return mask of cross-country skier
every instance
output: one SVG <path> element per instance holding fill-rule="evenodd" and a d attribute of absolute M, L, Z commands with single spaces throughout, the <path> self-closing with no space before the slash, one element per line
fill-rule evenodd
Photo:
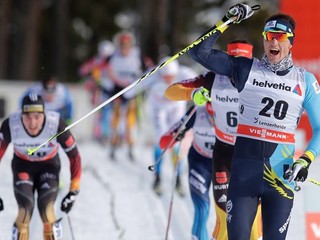
<path fill-rule="evenodd" d="M 135 38 L 133 34 L 129 32 L 120 32 L 115 37 L 115 52 L 109 60 L 107 68 L 107 76 L 114 86 L 112 92 L 112 96 L 127 87 L 135 81 L 136 81 L 141 74 L 142 70 L 142 65 L 139 48 L 135 44 Z M 133 130 L 137 123 L 137 102 L 135 96 L 129 98 L 123 95 L 113 101 L 113 106 L 111 124 L 111 148 L 110 157 L 115 160 L 115 151 L 122 143 L 126 143 L 128 146 L 128 156 L 130 160 L 134 160 L 133 148 L 135 141 L 133 134 Z"/>
<path fill-rule="evenodd" d="M 36 83 L 29 87 L 23 95 L 23 97 L 28 95 L 32 93 L 40 95 L 44 101 L 46 110 L 56 111 L 59 112 L 61 117 L 69 124 L 72 122 L 73 114 L 73 102 L 71 94 L 69 89 L 63 83 L 59 82 L 55 75 L 44 76 L 40 83 Z"/>
<path fill-rule="evenodd" d="M 207 222 L 210 210 L 210 200 L 209 193 L 211 181 L 212 167 L 212 157 L 213 147 L 215 143 L 215 133 L 212 104 L 209 101 L 205 106 L 199 107 L 196 110 L 195 114 L 193 114 L 182 131 L 177 137 L 175 141 L 169 147 L 169 145 L 173 140 L 178 130 L 195 106 L 192 106 L 181 120 L 172 126 L 169 131 L 162 136 L 160 140 L 160 148 L 163 149 L 171 147 L 178 141 L 182 140 L 186 131 L 192 129 L 193 137 L 193 141 L 188 153 L 189 179 L 189 186 L 192 200 L 194 207 L 194 215 L 192 229 L 192 239 L 203 240 L 208 240 Z"/>
<path fill-rule="evenodd" d="M 213 108 L 215 111 L 214 119 L 215 117 L 216 140 L 212 157 L 213 164 L 212 177 L 213 189 L 216 217 L 216 222 L 214 230 L 212 234 L 212 239 L 224 240 L 228 240 L 226 221 L 226 204 L 227 200 L 228 186 L 230 179 L 231 162 L 234 149 L 234 145 L 236 138 L 236 132 L 238 120 L 238 111 L 239 107 L 238 96 L 238 92 L 231 83 L 228 77 L 215 74 L 212 71 L 192 79 L 188 79 L 171 85 L 166 89 L 165 96 L 171 100 L 194 100 L 195 103 L 200 105 L 205 103 L 210 97 Z M 227 53 L 232 56 L 252 58 L 252 50 L 253 46 L 245 40 L 234 40 L 227 45 Z M 256 220 L 252 229 L 251 240 L 257 240 L 261 235 L 261 222 L 260 224 L 261 214 L 259 210 Z M 207 91 L 208 99 L 198 98 L 194 94 L 199 88 L 203 91 Z"/>
<path fill-rule="evenodd" d="M 114 45 L 111 41 L 107 40 L 103 40 L 98 43 L 97 54 L 86 61 L 80 65 L 79 69 L 79 73 L 80 77 L 84 79 L 84 86 L 91 96 L 91 103 L 93 107 L 97 106 L 107 99 L 112 95 L 114 86 L 113 82 L 107 77 L 107 73 L 108 63 L 111 57 L 114 52 Z M 95 116 L 93 127 L 93 138 L 102 144 L 109 140 L 110 134 L 110 119 L 112 104 L 110 104 L 99 110 L 99 112 Z"/>
<path fill-rule="evenodd" d="M 251 228 L 257 211 L 258 205 L 261 199 L 263 231 L 263 240 L 285 240 L 288 229 L 294 198 L 294 181 L 305 181 L 308 174 L 308 169 L 313 160 L 320 154 L 320 86 L 313 74 L 293 64 L 291 49 L 294 45 L 295 31 L 295 21 L 291 16 L 280 13 L 271 16 L 266 21 L 262 32 L 264 49 L 264 54 L 261 60 L 255 58 L 233 57 L 220 50 L 213 48 L 218 38 L 231 24 L 221 28 L 190 50 L 190 54 L 193 59 L 215 73 L 228 76 L 239 92 L 239 113 L 237 133 L 237 137 L 232 161 L 231 176 L 228 192 L 227 211 L 228 240 L 249 240 Z M 293 161 L 295 146 L 295 131 L 303 110 L 307 112 L 313 131 L 313 136 L 304 152 L 297 161 Z M 228 10 L 226 15 L 214 28 L 219 26 L 230 19 L 236 24 L 254 15 L 254 9 L 245 4 L 237 4 Z M 195 95 L 201 95 L 201 89 Z"/>
<path fill-rule="evenodd" d="M 183 116 L 186 111 L 186 102 L 182 101 L 178 102 L 174 102 L 167 99 L 164 96 L 165 89 L 171 84 L 186 78 L 190 78 L 196 76 L 196 73 L 189 68 L 179 65 L 179 61 L 175 60 L 159 70 L 160 71 L 153 76 L 153 83 L 154 83 L 148 92 L 147 100 L 149 104 L 151 119 L 153 126 L 155 139 L 154 152 L 154 158 L 157 162 L 162 152 L 159 145 L 159 140 L 163 133 Z M 156 166 L 154 183 L 153 184 L 153 188 L 158 195 L 162 195 L 161 178 L 162 159 Z M 181 162 L 180 160 L 178 164 L 177 191 L 182 195 L 184 195 L 184 191 L 181 184 L 180 174 Z M 173 162 L 175 162 L 179 156 L 179 148 L 178 144 L 171 150 Z M 164 57 L 158 62 L 161 63 L 165 61 L 170 57 Z"/>
<path fill-rule="evenodd" d="M 18 205 L 18 214 L 13 226 L 13 235 L 11 239 L 16 240 L 29 240 L 29 224 L 33 213 L 35 202 L 35 193 L 37 193 L 37 200 L 40 216 L 43 223 L 43 238 L 46 240 L 61 239 L 53 237 L 61 232 L 61 223 L 54 224 L 56 220 L 54 209 L 55 201 L 57 197 L 58 189 L 60 166 L 60 160 L 58 152 L 60 145 L 66 153 L 70 161 L 71 180 L 69 193 L 63 199 L 61 205 L 61 210 L 67 213 L 71 210 L 80 187 L 81 165 L 81 158 L 77 148 L 75 140 L 70 131 L 66 131 L 42 147 L 31 155 L 28 154 L 28 149 L 37 147 L 52 136 L 65 129 L 67 126 L 61 118 L 59 113 L 52 111 L 46 111 L 44 102 L 40 95 L 32 94 L 25 96 L 22 100 L 21 111 L 12 113 L 3 122 L 0 129 L 0 159 L 2 158 L 9 144 L 13 144 L 14 153 L 12 161 L 13 183 L 15 197 Z M 0 210 L 3 210 L 3 204 L 0 204 Z"/>

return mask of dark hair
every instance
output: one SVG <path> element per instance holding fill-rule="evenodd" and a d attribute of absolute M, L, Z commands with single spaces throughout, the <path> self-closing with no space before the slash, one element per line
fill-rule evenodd
<path fill-rule="evenodd" d="M 53 80 L 56 83 L 57 83 L 57 80 L 55 75 L 48 75 L 44 77 L 43 77 L 41 81 L 43 88 L 48 92 L 54 92 L 56 89 L 56 84 L 54 86 L 50 86 L 49 88 L 48 83 Z"/>
<path fill-rule="evenodd" d="M 287 14 L 281 13 L 277 13 L 279 14 L 275 14 L 271 16 L 267 19 L 266 19 L 265 23 L 266 23 L 273 20 L 282 19 L 288 22 L 292 25 L 293 31 L 295 30 L 296 24 L 294 18 Z"/>

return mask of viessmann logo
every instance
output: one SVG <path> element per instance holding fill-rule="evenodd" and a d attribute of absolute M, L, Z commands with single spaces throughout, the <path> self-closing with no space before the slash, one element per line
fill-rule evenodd
<path fill-rule="evenodd" d="M 266 80 L 267 81 L 262 81 L 260 82 L 255 79 L 253 81 L 253 85 L 260 87 L 266 88 L 270 88 L 282 90 L 291 92 L 292 91 L 290 86 L 288 86 L 283 83 L 271 83 Z"/>

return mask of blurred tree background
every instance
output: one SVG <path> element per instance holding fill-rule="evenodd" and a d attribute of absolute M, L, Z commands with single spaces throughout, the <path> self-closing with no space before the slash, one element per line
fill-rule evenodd
<path fill-rule="evenodd" d="M 142 56 L 148 56 L 156 62 L 160 55 L 172 55 L 178 52 L 196 40 L 198 36 L 217 22 L 224 15 L 228 8 L 239 2 L 231 0 L 99 0 L 92 1 L 76 0 L 0 0 L 0 79 L 25 80 L 36 80 L 54 72 L 64 82 L 79 82 L 78 69 L 81 63 L 96 54 L 98 42 L 105 39 L 112 40 L 115 34 L 122 30 L 128 30 L 133 32 L 137 39 L 137 43 L 141 50 Z M 225 50 L 226 43 L 236 38 L 245 38 L 254 44 L 254 55 L 258 57 L 262 55 L 262 42 L 261 33 L 266 16 L 278 12 L 278 0 L 271 1 L 247 1 L 248 5 L 260 4 L 262 8 L 253 17 L 228 31 L 219 40 L 219 47 Z M 180 60 L 193 62 L 187 56 Z"/>

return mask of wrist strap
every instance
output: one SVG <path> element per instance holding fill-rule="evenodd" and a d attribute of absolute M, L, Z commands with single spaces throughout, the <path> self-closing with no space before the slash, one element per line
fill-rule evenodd
<path fill-rule="evenodd" d="M 195 93 L 198 89 L 199 88 L 197 88 L 193 90 L 192 89 L 191 96 L 190 94 L 192 101 Z"/>
<path fill-rule="evenodd" d="M 315 158 L 314 154 L 310 151 L 305 151 L 303 155 L 300 157 L 305 157 L 302 159 L 307 158 L 311 163 Z"/>
<path fill-rule="evenodd" d="M 306 163 L 307 161 L 308 166 L 307 164 L 307 168 L 310 166 L 311 162 L 311 161 L 308 157 L 304 156 L 302 156 L 298 159 L 301 159 L 305 161 Z"/>

